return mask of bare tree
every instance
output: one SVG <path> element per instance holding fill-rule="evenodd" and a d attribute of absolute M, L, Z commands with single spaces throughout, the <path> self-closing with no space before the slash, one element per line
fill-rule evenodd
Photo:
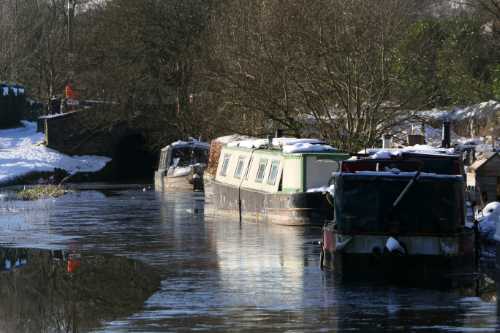
<path fill-rule="evenodd" d="M 402 37 L 421 7 L 421 3 L 415 1 L 387 0 L 375 2 L 365 1 L 272 1 L 259 1 L 227 2 L 220 20 L 212 20 L 212 49 L 208 76 L 218 88 L 221 108 L 242 118 L 240 125 L 252 134 L 268 133 L 275 127 L 284 128 L 295 134 L 307 133 L 308 127 L 314 127 L 322 137 L 342 148 L 349 150 L 373 144 L 382 134 L 409 116 L 405 110 L 409 100 L 396 94 L 398 79 L 395 67 L 398 60 L 396 50 Z"/>

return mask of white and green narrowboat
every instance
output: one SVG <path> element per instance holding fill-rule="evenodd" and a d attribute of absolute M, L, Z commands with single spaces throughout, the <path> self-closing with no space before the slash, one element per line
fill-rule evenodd
<path fill-rule="evenodd" d="M 333 210 L 330 203 L 328 183 L 333 173 L 339 170 L 341 160 L 348 158 L 347 154 L 342 153 L 318 140 L 314 139 L 276 138 L 270 140 L 248 140 L 229 143 L 222 148 L 215 178 L 209 183 L 211 196 L 207 201 L 216 213 L 230 213 L 245 219 L 251 219 L 285 225 L 323 225 L 327 220 L 331 220 Z"/>

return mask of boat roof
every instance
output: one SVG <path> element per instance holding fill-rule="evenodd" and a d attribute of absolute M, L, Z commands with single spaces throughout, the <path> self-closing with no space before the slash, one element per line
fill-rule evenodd
<path fill-rule="evenodd" d="M 434 147 L 427 145 L 416 145 L 400 148 L 371 148 L 365 149 L 360 151 L 359 154 L 368 156 L 369 158 L 378 159 L 391 159 L 396 158 L 399 156 L 408 155 L 436 157 L 455 157 L 459 156 L 453 148 L 440 148 Z"/>
<path fill-rule="evenodd" d="M 371 176 L 377 173 L 382 176 L 390 173 L 402 176 L 408 175 L 408 172 L 413 172 L 420 171 L 420 173 L 446 175 L 462 175 L 464 170 L 461 161 L 461 156 L 454 153 L 453 149 L 439 148 L 435 148 L 428 146 L 416 146 L 399 149 L 375 149 L 365 150 L 360 154 L 342 163 L 342 171 L 344 172 L 360 174 L 367 170 Z"/>
<path fill-rule="evenodd" d="M 173 142 L 169 145 L 163 148 L 162 150 L 165 150 L 169 148 L 175 149 L 180 148 L 188 148 L 195 149 L 193 148 L 209 150 L 210 146 L 207 142 L 203 142 L 198 140 L 192 139 L 193 140 L 184 141 L 180 140 Z"/>
<path fill-rule="evenodd" d="M 475 161 L 470 167 L 469 165 L 469 169 L 472 170 L 476 171 L 485 165 L 496 156 L 500 156 L 498 152 L 493 152 L 491 153 L 486 155 L 485 157 Z"/>

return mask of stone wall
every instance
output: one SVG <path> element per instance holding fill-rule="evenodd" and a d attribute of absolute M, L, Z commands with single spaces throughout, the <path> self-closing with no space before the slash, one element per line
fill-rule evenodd
<path fill-rule="evenodd" d="M 116 114 L 110 109 L 105 106 L 70 112 L 58 115 L 40 117 L 38 124 L 39 130 L 44 130 L 46 143 L 48 147 L 69 155 L 100 155 L 112 157 L 117 146 L 126 138 L 135 135 L 141 135 L 144 139 L 147 145 L 154 146 L 151 142 L 156 142 L 158 137 L 166 137 L 172 141 L 178 138 L 174 130 L 164 127 L 153 119 L 145 119 L 145 117 L 137 117 L 126 120 L 117 120 Z M 156 153 L 152 149 L 151 153 Z"/>
<path fill-rule="evenodd" d="M 45 133 L 45 140 L 48 147 L 69 155 L 98 155 L 111 156 L 113 152 L 113 148 L 125 134 L 128 129 L 123 124 L 115 123 L 108 125 L 105 118 L 101 114 L 104 110 L 98 108 L 80 111 L 76 111 L 58 115 L 41 117 L 42 127 Z"/>

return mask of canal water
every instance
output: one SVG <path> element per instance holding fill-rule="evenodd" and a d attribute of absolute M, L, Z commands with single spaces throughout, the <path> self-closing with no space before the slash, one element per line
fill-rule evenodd
<path fill-rule="evenodd" d="M 277 226 L 247 222 L 239 223 L 238 219 L 205 216 L 203 194 L 163 194 L 137 189 L 75 192 L 56 199 L 25 202 L 8 200 L 6 196 L 0 196 L 0 303 L 0 332 L 46 331 L 145 332 L 195 331 L 268 332 L 494 332 L 498 329 L 495 297 L 480 297 L 459 291 L 446 291 L 418 288 L 408 288 L 366 283 L 345 284 L 319 269 L 319 248 L 320 230 Z M 10 264 L 5 267 L 6 257 Z"/>

